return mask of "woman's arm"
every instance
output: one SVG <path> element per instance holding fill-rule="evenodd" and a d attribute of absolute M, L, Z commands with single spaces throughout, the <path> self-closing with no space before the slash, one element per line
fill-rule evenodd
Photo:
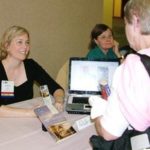
<path fill-rule="evenodd" d="M 118 91 L 118 86 L 121 82 L 122 81 L 120 77 L 122 69 L 123 69 L 121 64 L 121 66 L 117 68 L 115 73 L 114 76 L 111 88 L 111 94 L 108 98 L 108 99 L 105 103 L 107 102 L 107 106 L 103 105 L 104 103 L 104 100 L 101 98 L 96 98 L 96 96 L 94 100 L 94 97 L 89 99 L 94 101 L 89 101 L 92 107 L 91 109 L 91 118 L 94 119 L 95 126 L 97 131 L 98 135 L 102 136 L 105 140 L 109 141 L 110 140 L 114 140 L 118 138 L 122 135 L 129 125 L 129 123 L 122 112 L 120 106 L 120 102 L 118 98 L 118 94 L 117 89 Z M 94 114 L 93 116 L 92 114 L 93 112 Z"/>
<path fill-rule="evenodd" d="M 107 101 L 97 96 L 91 96 L 89 99 L 89 104 L 90 104 L 92 108 L 91 109 L 91 119 L 93 119 L 98 134 L 104 138 L 106 140 L 113 140 L 117 138 L 117 137 L 112 134 L 110 134 L 114 132 L 109 133 L 109 131 L 113 130 L 113 128 L 111 128 L 110 123 L 110 122 L 114 121 L 113 117 L 115 116 L 113 115 L 115 111 L 112 110 L 110 106 L 110 98 L 109 101 Z M 117 109 L 116 105 L 113 101 L 114 105 L 113 103 L 113 109 Z M 105 128 L 103 127 L 104 123 L 106 127 Z M 102 119 L 102 117 L 105 121 L 105 124 L 104 122 Z M 107 126 L 110 126 L 110 128 L 107 128 Z M 103 125 L 102 126 L 102 121 L 103 121 Z M 116 125 L 117 124 L 113 125 L 116 126 Z M 106 112 L 107 110 L 107 114 Z M 112 103 L 111 104 L 112 106 Z M 112 118 L 109 118 L 110 117 Z"/>
<path fill-rule="evenodd" d="M 17 108 L 9 106 L 4 106 L 3 104 L 0 108 L 0 117 L 36 117 L 36 116 L 33 109 L 29 109 Z"/>
<path fill-rule="evenodd" d="M 101 119 L 101 117 L 96 117 L 98 118 L 94 119 L 96 129 L 98 134 L 104 138 L 104 139 L 108 141 L 117 139 L 118 137 L 115 136 L 106 131 L 102 126 L 100 121 Z"/>
<path fill-rule="evenodd" d="M 49 90 L 50 94 L 54 96 L 55 101 L 55 105 L 58 110 L 61 111 L 63 110 L 64 94 L 65 96 L 63 88 L 47 73 L 45 69 L 42 68 L 42 66 L 40 66 L 37 62 L 32 59 L 28 59 L 28 61 L 26 62 L 28 66 L 28 74 L 32 75 L 32 77 L 30 77 L 41 85 L 47 85 Z"/>

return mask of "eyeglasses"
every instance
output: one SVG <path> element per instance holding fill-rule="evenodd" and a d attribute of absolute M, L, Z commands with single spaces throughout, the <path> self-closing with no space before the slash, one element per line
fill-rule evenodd
<path fill-rule="evenodd" d="M 97 37 L 103 40 L 109 39 L 113 39 L 113 36 L 111 35 L 107 36 L 101 35 L 103 36 L 100 35 Z"/>

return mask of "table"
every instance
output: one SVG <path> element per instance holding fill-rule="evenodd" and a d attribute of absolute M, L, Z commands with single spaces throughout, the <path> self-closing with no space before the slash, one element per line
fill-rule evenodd
<path fill-rule="evenodd" d="M 26 150 L 30 149 L 35 150 L 63 150 L 67 149 L 74 150 L 92 150 L 92 148 L 90 144 L 89 143 L 89 139 L 91 135 L 96 134 L 95 128 L 93 124 L 86 128 L 82 130 L 77 132 L 77 134 L 59 143 L 56 143 L 49 133 L 47 132 L 42 131 L 41 124 L 41 123 L 38 118 L 0 118 L 0 149 L 3 150 Z M 26 101 L 13 104 L 12 106 L 19 107 L 26 107 L 28 108 L 42 101 L 41 97 Z M 68 120 L 72 122 L 81 118 L 87 115 L 83 115 L 69 114 L 66 112 L 64 112 L 67 119 Z"/>

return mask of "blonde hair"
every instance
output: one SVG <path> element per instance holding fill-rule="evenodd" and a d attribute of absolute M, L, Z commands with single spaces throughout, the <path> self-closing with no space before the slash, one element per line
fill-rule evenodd
<path fill-rule="evenodd" d="M 12 26 L 8 28 L 4 33 L 0 42 L 0 60 L 2 60 L 6 58 L 7 56 L 7 52 L 6 48 L 8 44 L 9 45 L 13 39 L 17 36 L 24 35 L 22 34 L 27 34 L 27 35 L 30 41 L 30 38 L 28 30 L 23 27 L 19 26 Z"/>
<path fill-rule="evenodd" d="M 138 18 L 141 28 L 141 34 L 145 34 L 146 35 L 150 34 L 150 0 L 129 0 L 126 4 L 124 8 L 124 15 L 126 19 L 129 24 L 132 24 L 133 18 L 133 16 L 139 17 Z"/>

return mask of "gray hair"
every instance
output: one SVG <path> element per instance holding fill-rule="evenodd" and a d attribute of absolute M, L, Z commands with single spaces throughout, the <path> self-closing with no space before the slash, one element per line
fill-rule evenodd
<path fill-rule="evenodd" d="M 150 34 L 150 0 L 129 0 L 126 4 L 124 8 L 124 16 L 129 24 L 132 24 L 134 14 L 137 18 L 138 17 L 139 22 L 141 26 L 141 34 L 146 35 Z"/>

